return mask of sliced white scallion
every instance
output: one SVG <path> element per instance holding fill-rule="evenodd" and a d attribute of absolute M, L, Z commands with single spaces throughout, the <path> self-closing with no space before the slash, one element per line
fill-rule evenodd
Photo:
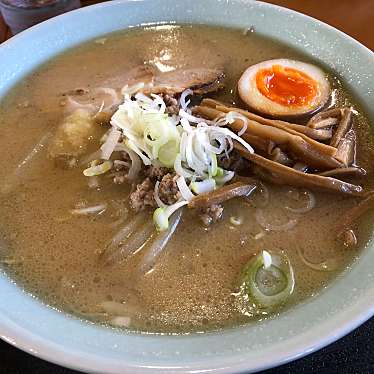
<path fill-rule="evenodd" d="M 292 229 L 297 225 L 298 221 L 297 219 L 289 219 L 286 223 L 282 224 L 276 224 L 268 222 L 267 221 L 264 215 L 264 211 L 261 209 L 256 209 L 255 214 L 255 218 L 257 222 L 264 230 L 269 231 L 276 231 L 278 232 L 291 230 Z"/>
<path fill-rule="evenodd" d="M 252 147 L 239 136 L 227 128 L 219 127 L 219 125 L 232 122 L 239 119 L 243 121 L 243 128 L 239 134 L 246 130 L 248 122 L 246 118 L 237 112 L 230 112 L 218 121 L 208 121 L 193 115 L 188 107 L 190 103 L 187 97 L 193 94 L 192 90 L 185 90 L 181 95 L 179 102 L 179 115 L 166 114 L 166 104 L 162 97 L 155 94 L 145 95 L 142 91 L 147 85 L 141 82 L 130 87 L 126 86 L 121 91 L 124 96 L 123 102 L 111 118 L 112 129 L 107 133 L 96 159 L 107 160 L 99 165 L 93 165 L 84 171 L 84 175 L 89 176 L 99 175 L 111 169 L 112 165 L 110 158 L 114 152 L 126 152 L 131 160 L 131 165 L 120 160 L 116 160 L 116 166 L 123 165 L 130 168 L 127 176 L 129 180 L 134 180 L 138 174 L 143 164 L 171 168 L 179 175 L 177 185 L 183 200 L 169 206 L 164 204 L 158 194 L 159 183 L 155 185 L 154 197 L 159 207 L 154 213 L 154 221 L 160 231 L 168 229 L 168 219 L 174 211 L 187 204 L 194 196 L 193 192 L 199 194 L 212 191 L 217 187 L 229 182 L 235 175 L 234 171 L 225 170 L 218 166 L 217 157 L 228 156 L 232 150 L 234 140 L 242 144 L 249 152 L 253 153 Z M 110 91 L 104 93 L 113 97 L 118 93 Z"/>
<path fill-rule="evenodd" d="M 165 167 L 172 167 L 176 156 L 179 151 L 180 133 L 177 128 L 177 122 L 171 117 L 165 114 L 166 104 L 160 96 L 156 95 L 149 97 L 141 93 L 137 93 L 134 101 L 129 97 L 125 97 L 123 104 L 119 106 L 118 110 L 112 117 L 111 124 L 122 130 L 125 139 L 125 143 L 140 157 L 145 165 L 151 165 L 154 161 L 159 160 Z"/>
<path fill-rule="evenodd" d="M 187 184 L 185 178 L 182 176 L 180 176 L 177 180 L 176 182 L 179 190 L 184 200 L 190 201 L 194 196 Z"/>
<path fill-rule="evenodd" d="M 139 82 L 135 84 L 130 86 L 126 85 L 121 89 L 121 94 L 123 95 L 127 95 L 131 96 L 136 93 L 142 90 L 145 86 L 144 82 Z"/>
<path fill-rule="evenodd" d="M 154 193 L 154 198 L 159 208 L 160 207 L 164 208 L 168 205 L 164 203 L 163 203 L 159 196 L 159 186 L 160 182 L 158 180 L 155 184 Z"/>
<path fill-rule="evenodd" d="M 218 185 L 222 185 L 228 182 L 235 176 L 235 172 L 231 171 L 226 171 L 228 170 L 220 169 L 223 171 L 218 171 L 216 177 L 214 178 L 217 184 Z M 218 175 L 221 174 L 222 172 L 222 175 Z"/>
<path fill-rule="evenodd" d="M 139 156 L 134 152 L 130 149 L 128 149 L 127 152 L 128 156 L 129 155 L 131 162 L 131 166 L 128 173 L 127 172 L 127 176 L 130 180 L 134 180 L 138 175 L 142 167 L 142 163 Z"/>
<path fill-rule="evenodd" d="M 329 258 L 319 263 L 315 263 L 308 260 L 307 260 L 300 247 L 297 247 L 297 252 L 301 259 L 304 264 L 308 267 L 314 270 L 319 271 L 334 271 L 337 269 L 338 265 L 338 260 L 334 258 Z"/>
<path fill-rule="evenodd" d="M 174 169 L 178 175 L 182 176 L 186 178 L 193 178 L 194 176 L 194 172 L 186 168 L 182 165 L 182 159 L 180 154 L 178 154 L 175 159 L 174 165 Z"/>
<path fill-rule="evenodd" d="M 201 194 L 213 191 L 216 187 L 216 182 L 213 178 L 209 178 L 202 181 L 196 181 L 191 183 L 191 189 L 194 193 L 199 194 Z"/>
<path fill-rule="evenodd" d="M 104 161 L 104 162 L 98 165 L 95 165 L 88 168 L 83 171 L 83 174 L 88 177 L 90 177 L 106 173 L 107 172 L 112 169 L 112 162 L 110 161 Z"/>
<path fill-rule="evenodd" d="M 295 280 L 292 267 L 287 257 L 284 253 L 275 253 L 263 251 L 250 261 L 246 266 L 243 272 L 242 283 L 240 289 L 240 294 L 262 309 L 269 310 L 277 306 L 285 303 L 294 290 Z"/>
<path fill-rule="evenodd" d="M 252 147 L 247 143 L 231 131 L 225 128 L 219 128 L 215 126 L 209 126 L 205 123 L 198 123 L 198 127 L 193 127 L 187 123 L 186 119 L 182 117 L 181 122 L 185 131 L 182 136 L 180 144 L 180 159 L 175 167 L 176 172 L 184 177 L 188 177 L 188 171 L 190 170 L 196 178 L 205 179 L 217 175 L 218 169 L 216 155 L 225 152 L 227 155 L 231 150 L 233 146 L 233 139 L 237 140 L 242 143 L 248 151 L 253 152 Z M 230 180 L 234 176 L 234 172 L 230 172 L 225 174 L 221 180 L 217 180 L 217 183 L 223 184 Z"/>
<path fill-rule="evenodd" d="M 121 167 L 121 166 L 125 167 L 129 167 L 130 165 L 130 163 L 126 161 L 120 160 L 115 160 L 113 161 L 114 167 Z"/>
<path fill-rule="evenodd" d="M 171 168 L 174 166 L 175 160 L 179 152 L 179 142 L 177 138 L 170 140 L 159 148 L 158 153 L 158 160 L 166 167 Z"/>
<path fill-rule="evenodd" d="M 238 132 L 238 136 L 242 136 L 246 131 L 248 127 L 248 119 L 243 115 L 234 111 L 231 111 L 226 114 L 225 119 L 228 122 L 226 123 L 232 124 L 236 120 L 240 120 L 243 122 L 243 126 L 241 130 Z"/>
<path fill-rule="evenodd" d="M 130 180 L 135 180 L 138 175 L 140 171 L 142 166 L 142 162 L 139 156 L 122 142 L 121 143 L 117 143 L 115 150 L 117 151 L 121 151 L 129 155 L 131 161 L 131 165 L 128 172 L 127 177 Z"/>
<path fill-rule="evenodd" d="M 230 130 L 226 128 L 218 127 L 214 127 L 212 131 L 214 131 L 218 133 L 219 134 L 220 133 L 227 136 L 229 141 L 233 139 L 237 141 L 243 145 L 247 150 L 248 152 L 253 153 L 254 153 L 254 151 L 252 147 L 245 141 L 239 136 L 234 133 Z"/>
<path fill-rule="evenodd" d="M 99 204 L 99 205 L 81 208 L 73 209 L 69 212 L 74 215 L 84 215 L 99 214 L 103 213 L 106 209 L 107 208 L 107 204 Z"/>
<path fill-rule="evenodd" d="M 150 95 L 154 98 L 153 105 L 159 106 L 159 113 L 164 114 L 166 109 L 166 105 L 164 101 L 160 96 L 155 94 L 152 94 Z"/>
<path fill-rule="evenodd" d="M 217 172 L 215 177 L 220 177 L 224 176 L 224 172 L 225 170 L 223 168 L 219 167 L 217 167 Z"/>
<path fill-rule="evenodd" d="M 312 210 L 316 205 L 316 199 L 313 193 L 309 191 L 304 191 L 303 194 L 305 194 L 307 198 L 307 202 L 305 206 L 303 207 L 298 208 L 294 208 L 287 206 L 286 205 L 286 209 L 294 213 L 299 214 L 303 214 L 308 212 Z"/>
<path fill-rule="evenodd" d="M 184 131 L 187 131 L 185 132 L 189 133 L 193 131 L 193 127 L 190 125 L 189 121 L 185 118 L 181 118 L 180 121 L 182 127 Z"/>
<path fill-rule="evenodd" d="M 241 225 L 243 221 L 241 217 L 239 217 L 231 216 L 230 219 L 230 223 L 235 226 L 239 226 Z"/>
<path fill-rule="evenodd" d="M 190 89 L 186 89 L 188 90 L 183 91 L 180 97 L 180 105 L 183 110 L 190 114 L 188 107 L 189 103 L 190 105 L 190 100 L 186 101 L 186 97 L 192 95 L 193 95 L 193 91 Z"/>
<path fill-rule="evenodd" d="M 115 129 L 112 129 L 106 138 L 105 142 L 102 145 L 100 149 L 101 149 L 101 158 L 106 160 L 110 160 L 109 159 L 115 149 L 116 146 L 121 136 L 121 132 Z"/>
<path fill-rule="evenodd" d="M 100 112 L 109 110 L 112 108 L 117 106 L 121 101 L 120 95 L 119 95 L 115 89 L 107 87 L 99 87 L 95 89 L 94 89 L 93 93 L 96 95 L 97 94 L 104 94 L 110 97 L 110 99 L 105 101 L 103 100 L 100 108 L 96 114 L 100 113 Z"/>
<path fill-rule="evenodd" d="M 144 103 L 147 103 L 152 105 L 153 104 L 153 100 L 152 99 L 141 92 L 138 92 L 137 94 L 136 92 L 135 99 Z"/>
<path fill-rule="evenodd" d="M 153 220 L 155 224 L 158 231 L 163 231 L 168 229 L 169 225 L 169 218 L 175 211 L 188 204 L 188 201 L 183 200 L 171 205 L 164 208 L 160 207 L 155 210 L 153 216 Z"/>
<path fill-rule="evenodd" d="M 141 159 L 143 163 L 143 164 L 147 166 L 152 164 L 152 163 L 149 157 L 148 157 L 140 150 L 136 144 L 135 144 L 130 140 L 126 140 L 125 145 L 127 146 L 138 155 Z"/>
<path fill-rule="evenodd" d="M 210 157 L 211 161 L 210 166 L 210 172 L 209 174 L 214 177 L 217 175 L 217 171 L 218 167 L 217 162 L 217 157 L 215 153 L 211 153 Z"/>
<path fill-rule="evenodd" d="M 215 122 L 213 121 L 206 120 L 202 118 L 194 116 L 193 115 L 186 112 L 185 110 L 181 109 L 179 111 L 179 116 L 183 118 L 186 118 L 189 122 L 198 124 L 196 123 L 204 122 L 207 124 L 211 125 L 215 125 Z"/>
<path fill-rule="evenodd" d="M 267 269 L 272 265 L 272 258 L 269 252 L 265 250 L 263 250 L 262 253 L 264 268 Z"/>

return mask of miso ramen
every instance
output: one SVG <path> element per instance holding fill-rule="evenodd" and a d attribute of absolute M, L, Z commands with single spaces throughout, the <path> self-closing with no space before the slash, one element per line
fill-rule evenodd
<path fill-rule="evenodd" d="M 47 304 L 86 320 L 135 331 L 180 333 L 230 327 L 273 316 L 321 292 L 341 273 L 349 268 L 365 246 L 371 234 L 370 218 L 374 200 L 373 139 L 368 120 L 336 76 L 324 66 L 287 46 L 259 35 L 253 30 L 245 31 L 207 26 L 163 25 L 115 33 L 86 43 L 56 57 L 22 80 L 0 104 L 0 231 L 1 235 L 0 266 L 21 287 Z"/>

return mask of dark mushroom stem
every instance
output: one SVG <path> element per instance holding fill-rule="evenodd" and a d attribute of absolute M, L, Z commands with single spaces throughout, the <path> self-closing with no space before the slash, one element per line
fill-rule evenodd
<path fill-rule="evenodd" d="M 199 107 L 194 108 L 199 114 L 199 108 L 202 107 L 209 107 L 220 111 L 223 113 L 227 113 L 230 111 L 235 111 L 243 115 L 249 119 L 257 122 L 264 125 L 275 127 L 288 130 L 293 130 L 311 139 L 318 140 L 326 140 L 330 139 L 332 134 L 329 130 L 321 129 L 322 130 L 310 128 L 305 126 L 284 121 L 265 118 L 253 113 L 234 107 L 227 106 L 223 103 L 217 100 L 206 98 L 202 100 L 202 101 Z"/>
<path fill-rule="evenodd" d="M 241 155 L 253 164 L 255 173 L 268 181 L 278 184 L 282 184 L 356 196 L 366 196 L 361 186 L 342 181 L 338 177 L 364 175 L 364 171 L 354 165 L 355 157 L 355 133 L 350 129 L 352 121 L 352 108 L 336 108 L 319 113 L 312 118 L 306 126 L 294 124 L 283 121 L 267 119 L 247 111 L 226 105 L 216 100 L 204 99 L 199 106 L 194 107 L 194 113 L 208 119 L 213 120 L 223 118 L 230 112 L 236 112 L 244 116 L 248 119 L 246 128 L 241 137 L 254 147 L 256 153 L 250 153 L 242 146 L 235 143 L 235 147 Z M 330 145 L 319 142 L 309 136 L 313 132 L 329 132 L 328 138 L 333 138 Z M 243 129 L 243 120 L 233 118 L 233 122 L 226 125 L 237 133 Z M 333 135 L 333 128 L 338 125 Z"/>
<path fill-rule="evenodd" d="M 314 129 L 325 129 L 334 126 L 339 122 L 338 118 L 334 117 L 330 117 L 328 118 L 322 119 L 316 122 L 310 123 L 307 124 L 308 127 Z"/>
<path fill-rule="evenodd" d="M 243 115 L 249 119 L 248 127 L 242 137 L 245 139 L 245 135 L 250 135 L 272 141 L 282 149 L 294 155 L 297 160 L 301 160 L 311 167 L 321 170 L 327 170 L 344 166 L 342 162 L 335 157 L 337 149 L 328 145 L 315 141 L 304 134 L 300 133 L 293 129 L 284 126 L 283 121 L 275 121 L 263 119 L 262 124 L 251 118 L 260 117 L 249 112 L 240 109 L 227 107 L 220 105 L 213 108 L 210 106 L 203 106 L 208 100 L 203 100 L 200 106 L 195 107 L 194 112 L 206 118 L 211 119 L 221 118 L 231 111 L 237 112 Z M 236 120 L 228 126 L 233 130 L 238 132 L 242 129 L 243 125 L 241 120 Z M 209 99 L 209 105 L 215 105 L 216 101 Z"/>
<path fill-rule="evenodd" d="M 362 177 L 366 175 L 366 170 L 362 168 L 353 166 L 351 167 L 343 168 L 339 168 L 326 171 L 318 173 L 318 175 L 328 177 L 342 178 L 347 177 Z"/>
<path fill-rule="evenodd" d="M 242 156 L 256 165 L 255 171 L 258 175 L 272 183 L 288 185 L 298 187 L 305 187 L 311 189 L 336 193 L 347 194 L 353 196 L 365 196 L 364 192 L 362 187 L 339 180 L 334 178 L 301 172 L 290 167 L 286 166 L 265 158 L 257 154 L 248 152 L 244 147 L 237 143 L 234 146 Z"/>
<path fill-rule="evenodd" d="M 341 120 L 331 140 L 330 145 L 337 148 L 341 140 L 346 134 L 350 128 L 352 123 L 352 108 L 344 108 L 343 111 Z"/>
<path fill-rule="evenodd" d="M 236 182 L 226 185 L 215 190 L 210 192 L 201 194 L 196 196 L 192 198 L 188 205 L 189 208 L 206 208 L 210 206 L 215 204 L 219 204 L 230 199 L 241 196 L 247 196 L 253 192 L 257 187 L 257 183 L 254 179 L 246 178 L 246 182 L 240 181 Z"/>
<path fill-rule="evenodd" d="M 355 160 L 355 142 L 356 144 L 355 135 L 354 133 L 351 129 L 339 142 L 339 144 L 337 148 L 337 157 L 342 160 L 345 166 L 348 166 L 353 164 Z"/>
<path fill-rule="evenodd" d="M 326 110 L 318 113 L 312 117 L 310 119 L 307 124 L 307 127 L 316 128 L 318 128 L 314 126 L 322 121 L 334 118 L 336 120 L 333 122 L 337 123 L 341 119 L 342 115 L 344 109 L 340 108 L 331 108 L 333 109 Z"/>

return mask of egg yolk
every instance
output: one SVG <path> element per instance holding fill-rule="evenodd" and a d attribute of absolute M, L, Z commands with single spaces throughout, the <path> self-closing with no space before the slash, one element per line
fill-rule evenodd
<path fill-rule="evenodd" d="M 318 87 L 316 81 L 304 73 L 295 69 L 278 65 L 274 65 L 270 68 L 259 70 L 256 75 L 256 85 L 261 94 L 272 101 L 285 106 L 304 106 L 310 104 L 315 97 L 318 91 Z"/>

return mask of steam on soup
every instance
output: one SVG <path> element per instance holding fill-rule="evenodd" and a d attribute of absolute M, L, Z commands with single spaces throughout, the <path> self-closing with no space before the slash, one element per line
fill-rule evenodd
<path fill-rule="evenodd" d="M 233 326 L 269 316 L 316 294 L 352 263 L 366 243 L 371 230 L 368 215 L 373 203 L 373 140 L 367 120 L 335 77 L 306 60 L 305 56 L 285 46 L 252 33 L 245 35 L 238 30 L 201 26 L 174 25 L 126 31 L 93 41 L 60 55 L 23 80 L 2 103 L 0 111 L 1 177 L 1 205 L 0 224 L 4 244 L 0 260 L 7 273 L 27 290 L 49 304 L 80 317 L 110 325 L 151 332 L 183 332 Z"/>

